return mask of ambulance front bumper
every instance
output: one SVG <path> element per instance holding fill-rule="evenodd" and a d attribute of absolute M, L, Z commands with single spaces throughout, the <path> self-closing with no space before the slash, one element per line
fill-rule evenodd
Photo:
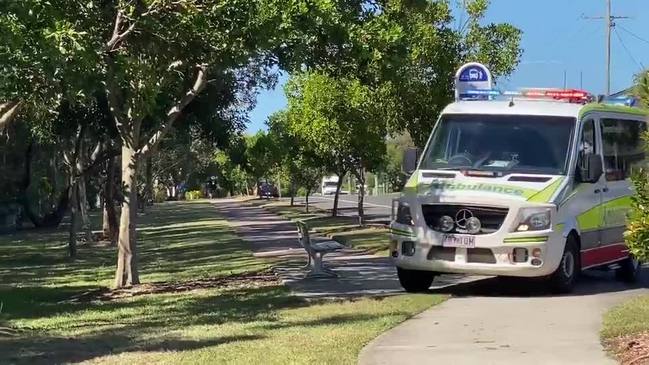
<path fill-rule="evenodd" d="M 448 247 L 442 233 L 428 231 L 424 238 L 419 235 L 413 227 L 393 223 L 391 227 L 391 238 L 390 253 L 396 266 L 405 269 L 429 271 L 444 273 L 459 273 L 481 275 L 525 277 L 537 277 L 551 275 L 557 268 L 562 257 L 565 240 L 560 233 L 551 230 L 520 233 L 508 233 L 481 235 L 474 236 L 474 242 L 468 247 Z"/>

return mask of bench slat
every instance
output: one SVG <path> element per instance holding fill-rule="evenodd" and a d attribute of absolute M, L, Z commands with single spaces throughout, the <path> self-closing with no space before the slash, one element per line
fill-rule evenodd
<path fill-rule="evenodd" d="M 345 246 L 335 241 L 324 241 L 326 242 L 322 242 L 312 243 L 311 246 L 314 250 L 319 252 L 326 251 L 333 251 L 341 249 L 345 247 Z"/>

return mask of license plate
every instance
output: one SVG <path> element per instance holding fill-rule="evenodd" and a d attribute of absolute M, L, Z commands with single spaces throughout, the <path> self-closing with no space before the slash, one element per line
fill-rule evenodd
<path fill-rule="evenodd" d="M 475 248 L 475 236 L 463 235 L 445 234 L 442 242 L 442 246 L 446 247 Z"/>

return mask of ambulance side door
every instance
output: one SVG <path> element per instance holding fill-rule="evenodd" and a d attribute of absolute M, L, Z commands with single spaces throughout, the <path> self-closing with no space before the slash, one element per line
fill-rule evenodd
<path fill-rule="evenodd" d="M 575 188 L 574 196 L 569 203 L 569 211 L 575 215 L 580 233 L 582 256 L 584 251 L 596 249 L 600 245 L 603 222 L 602 193 L 605 187 L 605 181 L 604 176 L 600 176 L 599 180 L 591 183 L 585 182 L 581 182 L 579 178 L 580 172 L 585 166 L 585 157 L 589 154 L 598 154 L 601 158 L 601 143 L 600 134 L 598 130 L 598 118 L 595 114 L 584 118 L 581 124 L 580 138 L 577 147 L 577 160 L 575 172 Z"/>

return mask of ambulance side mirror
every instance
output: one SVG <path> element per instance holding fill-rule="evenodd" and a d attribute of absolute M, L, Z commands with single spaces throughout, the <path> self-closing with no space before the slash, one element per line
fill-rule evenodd
<path fill-rule="evenodd" d="M 578 164 L 579 168 L 578 175 L 579 182 L 589 183 L 593 183 L 597 182 L 603 173 L 603 166 L 601 157 L 597 154 L 587 154 L 582 157 L 583 161 Z"/>
<path fill-rule="evenodd" d="M 407 174 L 407 175 L 411 175 L 416 169 L 419 155 L 419 149 L 415 148 L 407 148 L 404 153 L 402 166 L 403 172 Z"/>

